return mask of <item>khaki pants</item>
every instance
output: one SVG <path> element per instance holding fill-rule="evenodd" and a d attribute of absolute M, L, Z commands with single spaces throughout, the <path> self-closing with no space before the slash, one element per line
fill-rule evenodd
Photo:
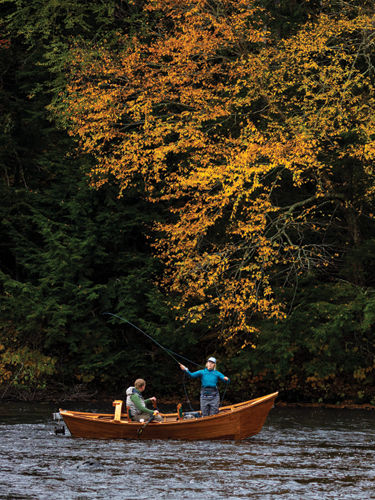
<path fill-rule="evenodd" d="M 143 413 L 135 415 L 132 418 L 133 421 L 137 421 L 138 422 L 142 419 L 146 422 L 148 421 L 151 416 L 150 414 L 146 413 Z M 162 422 L 163 420 L 163 418 L 158 414 L 152 419 L 158 422 Z"/>

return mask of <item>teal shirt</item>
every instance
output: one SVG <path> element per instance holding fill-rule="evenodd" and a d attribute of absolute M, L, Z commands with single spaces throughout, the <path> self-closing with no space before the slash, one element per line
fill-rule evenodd
<path fill-rule="evenodd" d="M 224 381 L 225 377 L 222 373 L 216 370 L 209 370 L 206 368 L 203 370 L 199 370 L 192 373 L 188 370 L 186 370 L 187 375 L 188 375 L 192 378 L 201 378 L 202 387 L 216 387 L 219 380 Z M 229 383 L 229 378 L 228 381 Z"/>

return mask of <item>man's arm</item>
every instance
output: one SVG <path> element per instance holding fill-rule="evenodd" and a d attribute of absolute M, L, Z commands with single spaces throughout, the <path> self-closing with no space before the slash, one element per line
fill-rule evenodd
<path fill-rule="evenodd" d="M 135 405 L 137 409 L 143 413 L 152 414 L 154 413 L 154 411 L 149 409 L 142 405 L 142 403 L 138 395 L 137 394 L 133 394 L 130 398 Z"/>

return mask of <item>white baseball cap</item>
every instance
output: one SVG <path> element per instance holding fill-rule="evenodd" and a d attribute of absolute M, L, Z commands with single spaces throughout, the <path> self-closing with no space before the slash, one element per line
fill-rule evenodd
<path fill-rule="evenodd" d="M 212 357 L 211 357 L 207 360 L 211 362 L 212 362 L 216 364 L 216 358 Z"/>

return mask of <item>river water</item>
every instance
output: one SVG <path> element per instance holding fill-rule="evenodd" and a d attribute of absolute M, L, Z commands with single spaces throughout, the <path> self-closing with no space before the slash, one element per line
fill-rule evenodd
<path fill-rule="evenodd" d="M 52 413 L 58 411 L 57 404 L 30 404 L 1 402 L 0 407 L 0 499 L 17 500 L 48 500 L 60 498 L 64 500 L 103 499 L 117 500 L 130 499 L 202 500 L 206 499 L 296 499 L 301 500 L 344 499 L 375 500 L 375 412 L 367 410 L 351 410 L 273 407 L 261 433 L 241 442 L 230 441 L 196 442 L 164 441 L 108 441 L 75 439 L 68 434 L 54 434 L 56 423 L 52 419 Z M 63 405 L 64 409 L 112 413 L 111 403 L 68 403 Z M 160 405 L 161 412 L 166 410 Z"/>

